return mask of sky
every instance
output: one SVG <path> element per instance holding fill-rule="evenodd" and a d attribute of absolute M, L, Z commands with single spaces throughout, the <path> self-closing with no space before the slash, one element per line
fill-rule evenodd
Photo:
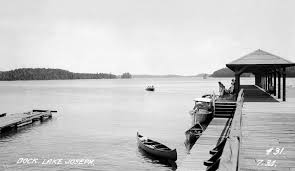
<path fill-rule="evenodd" d="M 216 70 L 224 67 L 228 63 L 257 49 L 261 49 L 295 62 L 295 0 L 226 0 L 222 1 L 218 0 L 126 0 L 11 0 L 0 0 L 0 71 L 4 71 L 19 68 L 57 68 L 64 69 L 74 72 L 95 73 L 99 72 L 119 74 L 126 72 L 133 74 L 166 74 L 195 75 L 199 73 L 211 73 Z"/>

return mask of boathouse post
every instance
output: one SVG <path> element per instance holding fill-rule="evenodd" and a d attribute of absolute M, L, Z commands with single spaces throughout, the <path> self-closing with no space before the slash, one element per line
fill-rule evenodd
<path fill-rule="evenodd" d="M 282 98 L 281 97 L 281 69 L 279 69 L 278 72 L 278 99 Z"/>
<path fill-rule="evenodd" d="M 284 66 L 282 74 L 283 76 L 283 98 L 282 96 L 283 99 L 281 100 L 286 101 L 286 69 Z"/>
<path fill-rule="evenodd" d="M 260 74 L 256 73 L 255 76 L 255 85 L 261 87 L 262 87 L 261 80 L 262 79 Z"/>
<path fill-rule="evenodd" d="M 274 82 L 274 86 L 273 84 L 274 88 L 274 96 L 276 96 L 276 70 L 273 74 L 274 80 L 273 79 Z"/>
<path fill-rule="evenodd" d="M 240 74 L 236 72 L 235 75 L 235 88 L 237 95 L 240 89 Z"/>
<path fill-rule="evenodd" d="M 265 78 L 264 74 L 263 74 L 261 82 L 263 90 L 264 88 L 265 90 Z"/>
<path fill-rule="evenodd" d="M 273 73 L 272 72 L 268 75 L 270 75 L 270 85 L 272 88 L 273 84 Z"/>
<path fill-rule="evenodd" d="M 267 78 L 265 73 L 264 75 L 264 87 L 265 91 L 267 87 L 266 84 L 267 86 Z"/>
<path fill-rule="evenodd" d="M 271 73 L 268 73 L 268 90 L 272 89 L 271 88 Z"/>
<path fill-rule="evenodd" d="M 266 89 L 265 90 L 267 91 L 269 87 L 269 76 L 267 72 L 266 75 Z"/>

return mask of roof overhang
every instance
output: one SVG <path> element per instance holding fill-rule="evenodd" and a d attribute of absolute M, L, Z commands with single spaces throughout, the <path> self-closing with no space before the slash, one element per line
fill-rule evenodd
<path fill-rule="evenodd" d="M 295 63 L 292 62 L 286 59 L 282 58 L 278 56 L 262 50 L 259 49 L 255 51 L 235 60 L 227 64 L 226 65 L 226 66 L 237 74 L 248 73 L 266 73 L 278 71 L 279 69 L 288 67 L 295 66 Z"/>
<path fill-rule="evenodd" d="M 291 67 L 291 66 L 295 66 L 295 63 L 290 63 L 288 64 L 226 64 L 226 66 L 230 69 L 235 72 L 248 73 L 265 73 L 274 72 L 282 68 Z"/>

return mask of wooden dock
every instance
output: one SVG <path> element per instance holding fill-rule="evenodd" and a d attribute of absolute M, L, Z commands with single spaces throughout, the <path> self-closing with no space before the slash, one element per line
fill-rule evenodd
<path fill-rule="evenodd" d="M 0 133 L 1 133 L 6 130 L 15 129 L 16 129 L 19 127 L 27 125 L 33 123 L 33 122 L 38 120 L 42 121 L 47 118 L 51 118 L 53 112 L 57 112 L 58 111 L 44 110 L 32 110 L 32 111 L 21 113 L 10 114 L 8 115 L 5 114 L 0 117 Z"/>
<path fill-rule="evenodd" d="M 277 100 L 271 100 L 272 96 L 266 93 L 258 87 L 254 86 L 242 86 L 245 94 L 245 102 L 241 108 L 238 107 L 234 116 L 229 139 L 225 145 L 218 170 L 239 170 L 246 171 L 250 170 L 257 171 L 263 170 L 282 171 L 295 171 L 295 117 L 294 113 L 295 109 L 295 98 L 289 98 L 287 102 L 280 102 Z M 259 95 L 266 96 L 262 99 Z"/>
<path fill-rule="evenodd" d="M 206 130 L 204 132 L 193 147 L 187 157 L 181 163 L 177 170 L 182 171 L 201 171 L 206 170 L 207 167 L 203 165 L 204 161 L 209 159 L 211 156 L 208 152 L 215 147 L 218 142 L 220 137 L 222 136 L 224 132 L 223 131 L 226 127 L 229 120 L 230 119 L 224 118 L 214 118 L 210 123 Z"/>
<path fill-rule="evenodd" d="M 295 171 L 295 98 L 288 98 L 288 102 L 283 102 L 274 98 L 259 87 L 252 85 L 248 85 L 246 86 L 241 86 L 242 90 L 239 94 L 237 101 L 237 106 L 230 127 L 226 122 L 227 119 L 218 118 L 214 118 L 201 137 L 197 141 L 195 145 L 191 150 L 191 154 L 187 156 L 180 165 L 178 170 L 185 171 L 198 171 L 205 170 L 208 168 L 202 164 L 212 156 L 208 152 L 216 146 L 219 138 L 225 128 L 229 128 L 229 133 L 221 156 L 218 170 L 223 171 L 234 171 L 238 170 L 245 171 L 258 171 L 262 170 L 283 171 Z"/>
<path fill-rule="evenodd" d="M 288 98 L 287 102 L 270 103 L 272 102 L 245 102 L 242 111 L 243 114 L 242 119 L 242 126 L 241 128 L 242 132 L 240 152 L 239 170 L 266 170 L 289 171 L 295 171 L 295 102 L 295 98 Z M 248 97 L 254 97 L 255 92 L 248 93 Z M 256 92 L 263 91 L 257 89 Z M 247 96 L 245 98 L 246 101 Z"/>

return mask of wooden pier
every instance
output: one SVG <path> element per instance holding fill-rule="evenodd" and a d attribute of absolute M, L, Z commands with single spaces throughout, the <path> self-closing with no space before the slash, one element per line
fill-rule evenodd
<path fill-rule="evenodd" d="M 237 170 L 246 171 L 250 170 L 257 171 L 263 170 L 282 171 L 295 171 L 295 117 L 294 113 L 295 109 L 295 98 L 289 98 L 287 102 L 281 102 L 275 99 L 260 88 L 253 85 L 243 85 L 241 87 L 245 94 L 245 101 L 242 106 L 242 108 L 238 108 L 234 116 L 233 121 L 236 120 L 236 124 L 232 126 L 230 131 L 234 133 L 229 135 L 229 140 L 224 148 L 223 152 L 218 170 Z M 263 96 L 266 98 L 261 98 Z"/>
<path fill-rule="evenodd" d="M 243 115 L 241 128 L 242 132 L 240 151 L 239 170 L 267 170 L 290 171 L 295 171 L 295 106 L 295 98 L 288 98 L 288 101 L 274 103 L 259 101 L 261 102 L 245 102 L 242 111 Z M 263 91 L 257 88 L 256 90 L 252 88 L 252 93 L 248 93 L 249 98 L 254 97 L 256 93 Z M 248 86 L 241 86 L 247 91 L 250 87 Z"/>
<path fill-rule="evenodd" d="M 51 118 L 53 112 L 57 112 L 58 111 L 44 110 L 33 110 L 31 111 L 22 113 L 18 113 L 7 115 L 5 114 L 1 115 L 0 120 L 0 133 L 1 133 L 6 130 L 15 129 L 16 129 L 19 127 L 27 125 L 33 123 L 33 122 L 38 120 L 42 121 L 46 119 L 47 118 Z"/>
<path fill-rule="evenodd" d="M 262 170 L 285 171 L 295 171 L 295 112 L 295 98 L 289 98 L 287 102 L 277 100 L 257 86 L 251 85 L 242 85 L 237 102 L 237 106 L 231 124 L 226 123 L 226 118 L 214 118 L 210 124 L 198 140 L 191 150 L 191 154 L 188 155 L 180 165 L 178 170 L 185 171 L 198 171 L 209 169 L 204 165 L 204 161 L 208 160 L 212 155 L 208 154 L 218 143 L 219 138 L 224 136 L 224 130 L 228 129 L 229 134 L 226 134 L 226 143 L 219 161 L 219 166 L 216 170 L 227 171 L 238 171 L 236 170 L 247 171 L 251 170 L 258 171 Z"/>
<path fill-rule="evenodd" d="M 186 158 L 181 163 L 177 170 L 182 171 L 201 171 L 206 170 L 207 167 L 203 165 L 204 161 L 209 159 L 211 155 L 209 153 L 210 150 L 214 148 L 220 139 L 221 136 L 222 138 L 225 134 L 224 130 L 227 130 L 228 123 L 230 119 L 224 118 L 214 118 L 201 136 L 197 141 Z"/>

